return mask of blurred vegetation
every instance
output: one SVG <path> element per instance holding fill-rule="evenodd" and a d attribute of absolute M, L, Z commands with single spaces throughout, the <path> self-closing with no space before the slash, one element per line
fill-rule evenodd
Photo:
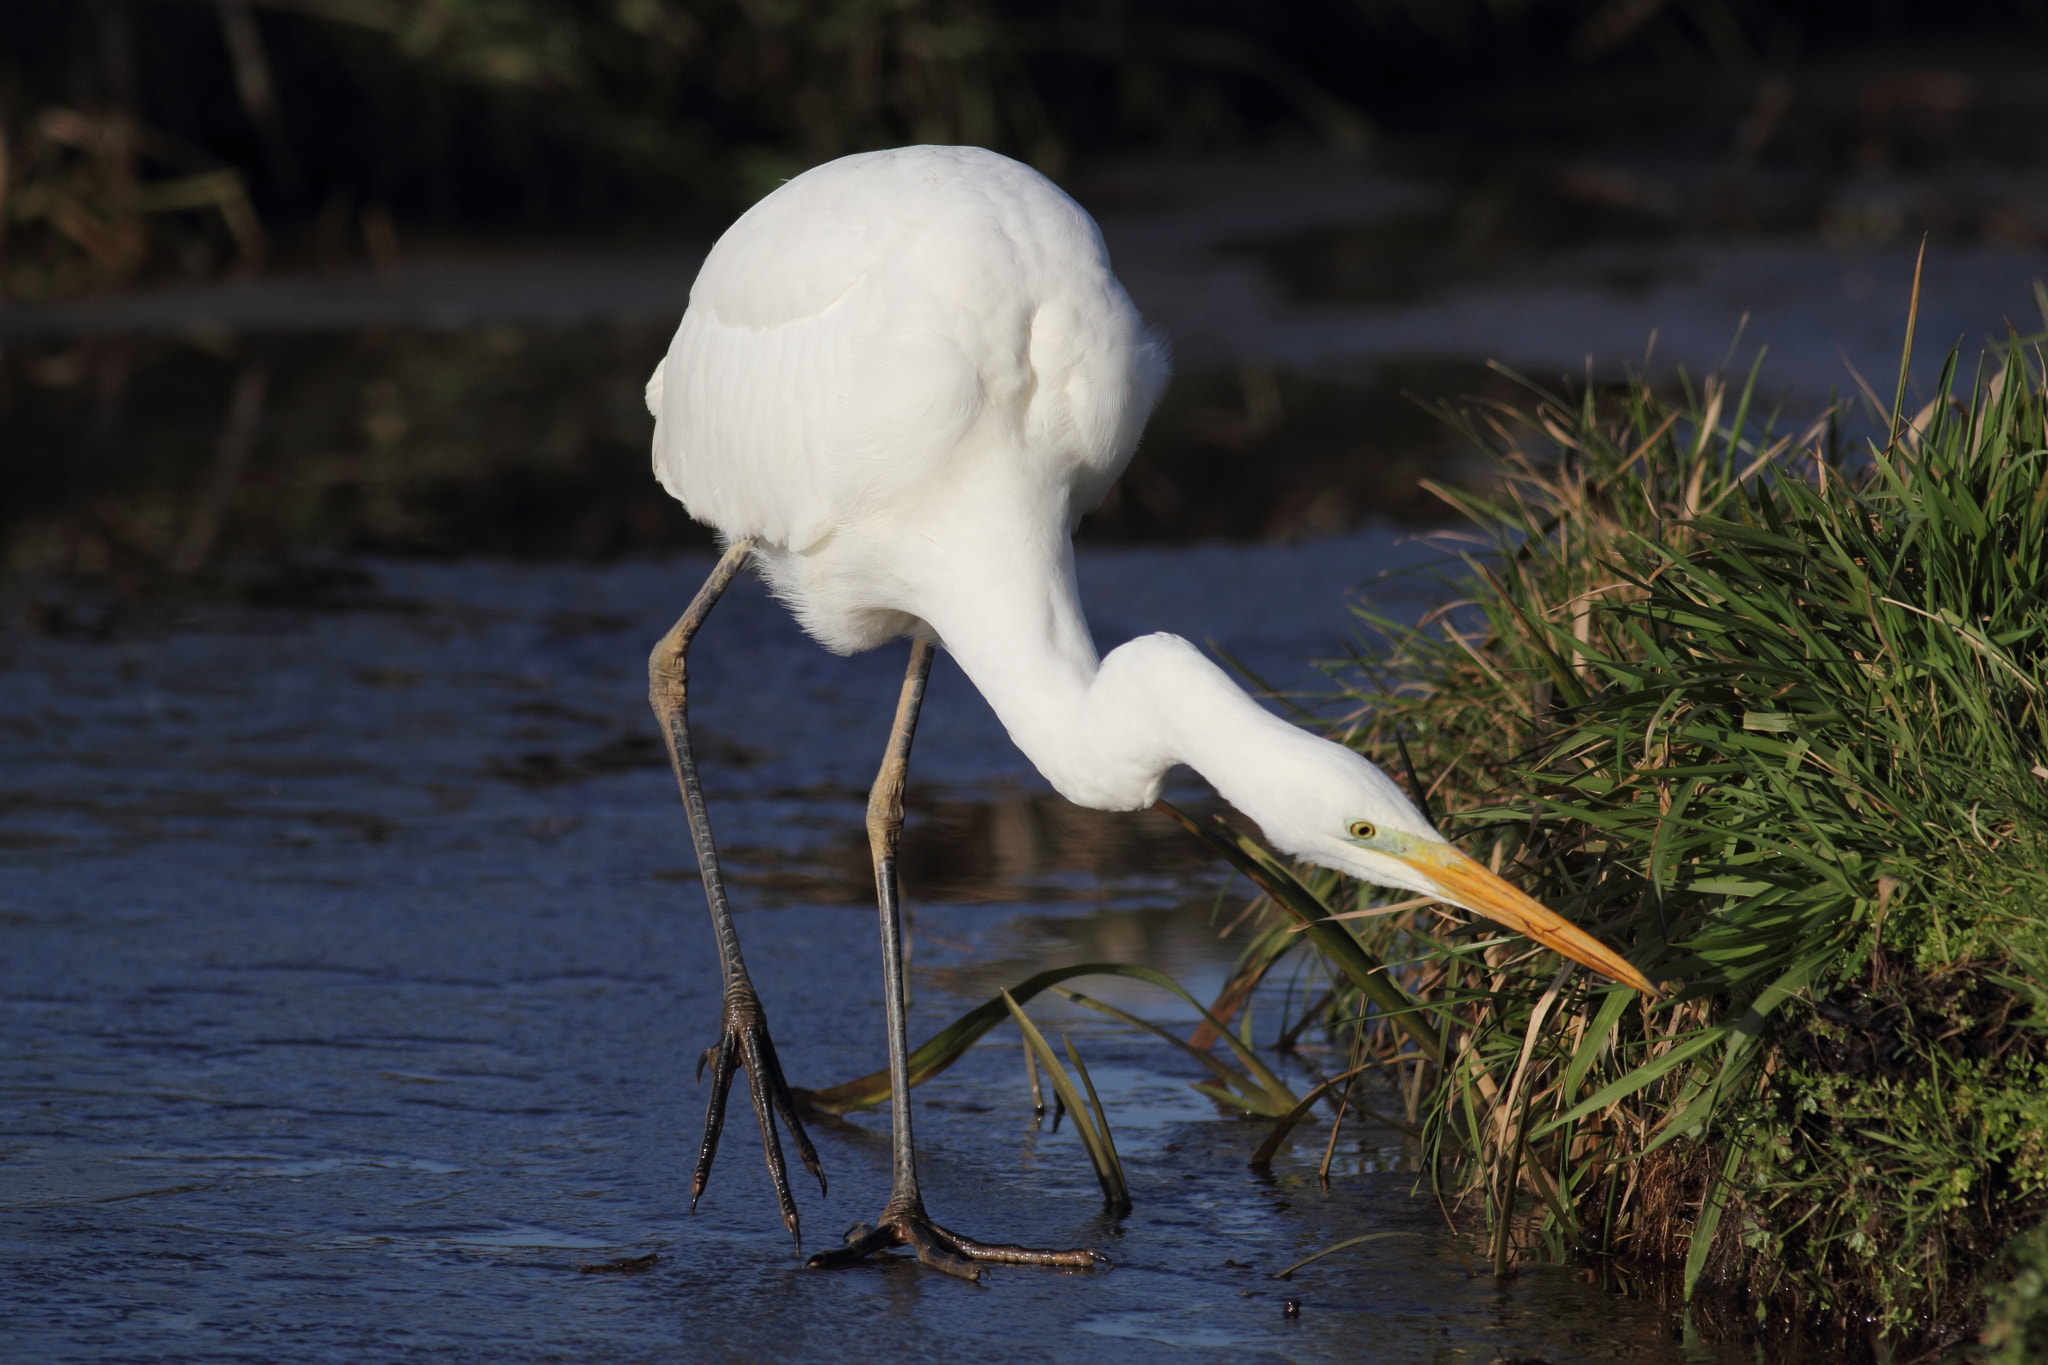
<path fill-rule="evenodd" d="M 394 252 L 398 232 L 639 228 L 721 218 L 803 167 L 852 150 L 914 141 L 979 143 L 1018 155 L 1061 177 L 1074 156 L 1129 149 L 1199 150 L 1286 141 L 1360 149 L 1376 129 L 1445 125 L 1515 89 L 1547 90 L 1600 73 L 1652 73 L 1752 141 L 1770 138 L 1787 102 L 1772 93 L 1788 62 L 1852 45 L 1946 34 L 2040 32 L 2048 21 L 2044 0 L 1902 1 L 1875 7 L 1844 0 L 1298 0 L 1255 6 L 1220 0 L 1130 0 L 1110 7 L 1070 0 L 15 0 L 0 9 L 0 292 L 28 300 L 117 285 L 144 275 L 257 268 L 268 256 L 314 262 Z M 1910 114 L 1954 119 L 1954 89 L 1931 86 L 1886 97 Z M 1729 93 L 1700 101 L 1701 75 Z M 1593 197 L 1634 193 L 1603 181 Z"/>
<path fill-rule="evenodd" d="M 2003 1268 L 2012 1277 L 1991 1290 L 1986 1324 L 1980 1335 L 1983 1365 L 2025 1365 L 2048 1358 L 2048 1223 L 2012 1243 Z"/>
<path fill-rule="evenodd" d="M 2014 342 L 1971 380 L 1945 372 L 1939 397 L 1916 415 L 1870 396 L 1879 437 L 1860 450 L 1839 443 L 1834 417 L 1785 433 L 1751 408 L 1756 389 L 1714 377 L 1672 402 L 1641 386 L 1469 410 L 1462 420 L 1500 454 L 1506 496 L 1489 500 L 1443 490 L 1480 530 L 1486 554 L 1465 560 L 1464 601 L 1418 629 L 1367 616 L 1390 647 L 1349 660 L 1336 674 L 1357 711 L 1344 736 L 1393 772 L 1406 772 L 1470 850 L 1628 955 L 1673 992 L 1655 1005 L 1466 915 L 1407 901 L 1381 912 L 1382 893 L 1316 869 L 1287 869 L 1246 838 L 1231 855 L 1308 934 L 1332 989 L 1317 1013 L 1357 1064 L 1385 1071 L 1454 1220 L 1487 1236 L 1497 1274 L 1521 1259 L 1601 1254 L 1672 1271 L 1698 1314 L 1742 1326 L 1826 1323 L 1893 1344 L 1954 1345 L 1983 1317 L 1985 1285 L 1998 1283 L 1985 1340 L 2016 1361 L 2043 1330 L 2038 1226 L 2048 1209 L 2048 460 L 2048 376 L 2039 350 Z M 1299 940 L 1282 921 L 1256 938 L 1233 989 L 1237 1000 Z"/>

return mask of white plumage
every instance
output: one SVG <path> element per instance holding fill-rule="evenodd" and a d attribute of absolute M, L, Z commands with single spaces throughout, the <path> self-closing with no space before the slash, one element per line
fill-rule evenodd
<path fill-rule="evenodd" d="M 769 578 L 821 644 L 848 654 L 902 634 L 904 614 L 918 615 L 918 584 L 890 571 L 905 537 L 929 532 L 972 503 L 1003 509 L 1010 524 L 1057 525 L 1062 538 L 1120 474 L 1168 374 L 1165 347 L 1148 332 L 1113 274 L 1093 219 L 1035 170 L 978 148 L 915 147 L 846 157 L 798 176 L 744 214 L 709 253 L 667 357 L 648 385 L 657 478 L 698 518 L 731 538 L 758 537 Z"/>
<path fill-rule="evenodd" d="M 1070 532 L 1124 468 L 1169 372 L 1166 354 L 1112 274 L 1099 230 L 1085 211 L 1035 170 L 980 148 L 915 147 L 850 156 L 797 176 L 740 217 L 709 254 L 668 354 L 648 384 L 657 478 L 728 541 L 751 537 L 768 581 L 818 641 L 845 654 L 928 629 L 955 656 L 1026 755 L 1063 795 L 1086 806 L 1127 810 L 1151 803 L 1174 763 L 1192 765 L 1285 851 L 1377 883 L 1429 894 L 1498 918 L 1616 977 L 1650 989 L 1634 967 L 1453 850 L 1391 780 L 1360 756 L 1273 717 L 1188 642 L 1165 634 L 1132 640 L 1098 660 L 1075 591 Z"/>
<path fill-rule="evenodd" d="M 976 148 L 915 147 L 849 157 L 799 175 L 744 214 L 710 251 L 669 351 L 647 386 L 657 478 L 731 548 L 650 663 L 651 697 L 668 737 L 704 876 L 724 971 L 724 1027 L 691 1200 L 705 1189 L 735 1067 L 744 1063 L 786 1226 L 799 1229 L 771 1111 L 780 1114 L 811 1171 L 824 1178 L 784 1082 L 727 906 L 688 741 L 685 654 L 703 617 L 748 552 L 815 639 L 845 654 L 909 634 L 942 643 L 989 702 L 1021 750 L 1063 795 L 1086 806 L 1126 810 L 1152 803 L 1174 764 L 1190 764 L 1285 851 L 1381 884 L 1415 890 L 1490 915 L 1607 974 L 1650 990 L 1632 965 L 1454 849 L 1373 764 L 1272 716 L 1184 639 L 1147 635 L 1098 659 L 1076 594 L 1070 533 L 1125 467 L 1168 374 L 1166 354 L 1113 276 L 1097 225 L 1069 197 L 1028 167 Z M 984 1260 L 1087 1267 L 1095 1255 L 978 1243 L 930 1221 L 916 1180 L 895 862 L 905 765 L 930 652 L 915 646 L 891 745 L 868 807 L 884 948 L 895 1180 L 881 1220 L 809 1264 L 840 1265 L 904 1244 L 930 1265 L 972 1278 Z"/>

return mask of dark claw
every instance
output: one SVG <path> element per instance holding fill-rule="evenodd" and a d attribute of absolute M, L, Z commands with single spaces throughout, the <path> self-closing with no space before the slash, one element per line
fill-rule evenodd
<path fill-rule="evenodd" d="M 855 1264 L 870 1256 L 882 1253 L 903 1244 L 895 1228 L 887 1224 L 880 1228 L 870 1228 L 866 1223 L 858 1223 L 847 1232 L 845 1246 L 816 1253 L 805 1262 L 806 1268 L 830 1268 Z"/>
<path fill-rule="evenodd" d="M 762 1032 L 763 1054 L 771 1098 L 786 1130 L 795 1142 L 801 1162 L 819 1183 L 821 1198 L 827 1194 L 827 1183 L 819 1157 L 800 1120 L 792 1093 L 779 1064 L 779 1059 L 768 1037 L 764 1023 Z"/>
<path fill-rule="evenodd" d="M 747 1071 L 749 1096 L 763 1137 L 764 1153 L 783 1221 L 801 1250 L 800 1217 L 789 1183 L 787 1169 L 776 1125 L 776 1116 L 795 1141 L 800 1158 L 825 1192 L 826 1182 L 816 1151 L 803 1127 L 769 1035 L 764 1013 L 751 987 L 743 981 L 726 995 L 722 1040 L 699 1057 L 699 1080 L 707 1063 L 712 1067 L 712 1088 L 700 1151 L 692 1179 L 691 1206 L 692 1212 L 707 1185 L 723 1125 L 730 1085 L 741 1066 Z"/>
<path fill-rule="evenodd" d="M 720 1139 L 729 1090 L 737 1062 L 738 1038 L 729 1031 L 718 1045 L 706 1050 L 699 1067 L 700 1080 L 704 1059 L 712 1062 L 713 1082 L 699 1154 L 693 1175 L 691 1191 L 691 1210 L 692 1214 L 707 1184 Z"/>

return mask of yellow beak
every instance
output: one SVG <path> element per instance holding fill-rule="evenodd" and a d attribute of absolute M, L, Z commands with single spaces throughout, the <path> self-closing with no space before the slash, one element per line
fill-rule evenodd
<path fill-rule="evenodd" d="M 1442 899 L 1493 919 L 1592 969 L 1653 997 L 1659 993 L 1649 980 L 1621 956 L 1450 845 L 1434 843 L 1412 844 L 1402 859 L 1438 886 Z"/>

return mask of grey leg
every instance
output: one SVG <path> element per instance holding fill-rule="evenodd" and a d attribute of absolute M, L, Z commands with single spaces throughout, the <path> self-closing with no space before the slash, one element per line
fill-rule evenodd
<path fill-rule="evenodd" d="M 904 819 L 903 801 L 911 745 L 936 646 L 929 638 L 914 639 L 885 759 L 870 793 L 867 825 L 876 880 L 882 946 L 891 1096 L 893 1177 L 891 1197 L 876 1227 L 860 1224 L 848 1233 L 845 1246 L 813 1255 L 806 1264 L 814 1269 L 847 1265 L 898 1246 L 909 1246 L 927 1266 L 970 1280 L 978 1280 L 982 1271 L 974 1262 L 999 1262 L 1085 1269 L 1104 1259 L 1091 1251 L 1040 1251 L 1007 1244 L 985 1244 L 941 1228 L 926 1215 L 917 1178 L 908 1077 L 908 1032 L 897 858 Z"/>
<path fill-rule="evenodd" d="M 655 648 L 649 660 L 650 703 L 661 726 L 685 806 L 716 935 L 723 977 L 723 1018 L 721 1040 L 698 1059 L 698 1078 L 708 1062 L 713 1070 L 713 1087 L 691 1188 L 692 1212 L 707 1184 L 723 1124 L 729 1088 L 738 1068 L 744 1066 L 782 1218 L 801 1252 L 800 1222 L 774 1120 L 778 1113 L 796 1145 L 803 1164 L 825 1190 L 825 1179 L 813 1146 L 801 1124 L 769 1034 L 765 1014 L 747 973 L 723 885 L 688 733 L 686 656 L 691 640 L 752 551 L 751 539 L 738 541 L 728 549 L 681 618 Z"/>

